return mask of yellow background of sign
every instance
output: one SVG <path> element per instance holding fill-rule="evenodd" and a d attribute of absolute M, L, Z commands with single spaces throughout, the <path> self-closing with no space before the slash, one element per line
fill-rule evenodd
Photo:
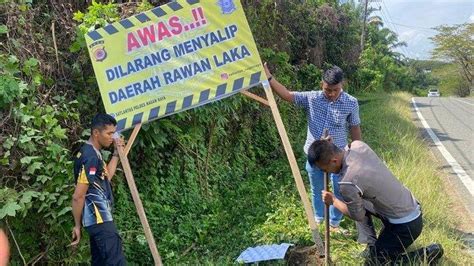
<path fill-rule="evenodd" d="M 187 109 L 193 108 L 206 103 L 229 96 L 238 91 L 233 91 L 234 82 L 244 77 L 241 89 L 256 85 L 265 78 L 259 54 L 249 27 L 240 1 L 233 1 L 236 9 L 230 14 L 223 14 L 222 9 L 217 0 L 211 1 L 201 1 L 191 5 L 186 1 L 176 1 L 183 7 L 175 12 L 168 4 L 159 7 L 168 14 L 158 18 L 151 10 L 143 13 L 152 20 L 142 23 L 134 16 L 127 19 L 135 26 L 127 29 L 118 22 L 112 24 L 118 32 L 110 35 L 103 27 L 95 32 L 103 37 L 94 41 L 90 34 L 86 34 L 86 39 L 97 80 L 106 112 L 114 116 L 119 122 L 118 130 L 129 128 L 138 122 L 145 122 Z M 191 10 L 200 6 L 203 8 L 204 14 L 207 21 L 205 26 L 195 30 L 183 33 L 131 52 L 127 52 L 127 36 L 129 32 L 134 32 L 138 29 L 163 21 L 167 22 L 170 16 L 177 15 L 183 21 L 192 22 L 194 19 Z M 236 36 L 232 39 L 201 49 L 196 52 L 175 59 L 173 51 L 173 46 L 201 35 L 219 30 L 224 31 L 224 28 L 233 24 L 237 26 Z M 172 58 L 167 62 L 124 77 L 119 79 L 108 81 L 105 70 L 120 65 L 125 69 L 128 62 L 165 48 L 170 50 Z M 174 84 L 166 85 L 163 78 L 162 73 L 204 58 L 209 58 L 212 66 L 211 70 Z M 156 75 L 160 76 L 161 88 L 112 104 L 108 93 L 136 82 L 140 82 Z M 222 52 L 244 45 L 252 55 L 217 68 L 214 63 L 213 54 L 222 59 Z M 99 48 L 103 48 L 107 54 L 102 61 L 97 60 L 94 51 Z M 227 83 L 225 94 L 215 98 L 217 87 Z M 200 93 L 209 89 L 209 96 L 207 100 L 200 102 Z M 176 101 L 174 112 L 166 113 L 167 104 Z M 183 106 L 184 98 L 193 95 L 191 105 Z M 146 105 L 153 99 L 161 99 L 155 103 Z M 251 83 L 252 74 L 261 73 L 258 77 L 254 76 Z M 158 113 L 151 114 L 152 109 L 156 111 L 159 106 Z M 228 75 L 227 80 L 223 75 Z"/>

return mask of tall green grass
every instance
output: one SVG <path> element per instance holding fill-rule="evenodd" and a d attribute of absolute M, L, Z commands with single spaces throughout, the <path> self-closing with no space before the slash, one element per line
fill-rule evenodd
<path fill-rule="evenodd" d="M 457 232 L 457 221 L 463 218 L 451 213 L 451 200 L 447 198 L 441 174 L 437 169 L 437 163 L 430 152 L 427 144 L 420 136 L 420 131 L 413 122 L 410 104 L 411 96 L 407 93 L 383 94 L 359 97 L 363 134 L 363 138 L 384 161 L 394 174 L 411 190 L 422 205 L 424 222 L 423 232 L 410 249 L 421 247 L 435 242 L 442 244 L 445 253 L 442 264 L 450 264 L 467 265 L 473 262 L 474 258 L 463 251 L 464 247 Z M 263 243 L 274 243 L 288 241 L 293 243 L 310 244 L 311 240 L 297 194 L 286 190 L 276 191 L 273 204 L 274 210 L 263 224 L 256 225 L 252 234 L 256 242 Z M 334 262 L 344 264 L 357 264 L 363 261 L 357 256 L 365 247 L 356 242 L 357 233 L 353 222 L 346 217 L 341 225 L 351 232 L 351 236 L 333 235 L 331 241 L 331 254 Z"/>

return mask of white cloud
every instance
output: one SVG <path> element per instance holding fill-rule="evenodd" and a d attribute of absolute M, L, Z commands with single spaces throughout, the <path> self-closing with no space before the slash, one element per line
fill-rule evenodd
<path fill-rule="evenodd" d="M 404 31 L 399 33 L 399 37 L 398 35 L 400 41 L 407 41 L 418 35 L 420 33 L 416 30 L 413 29 L 411 30 Z"/>

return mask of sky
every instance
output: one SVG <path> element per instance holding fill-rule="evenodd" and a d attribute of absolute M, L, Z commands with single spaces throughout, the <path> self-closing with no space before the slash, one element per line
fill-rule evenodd
<path fill-rule="evenodd" d="M 407 57 L 415 59 L 430 59 L 434 46 L 429 37 L 433 36 L 437 33 L 432 28 L 443 24 L 448 25 L 461 24 L 467 22 L 474 23 L 474 0 L 369 0 L 369 6 L 375 8 L 381 7 L 381 11 L 374 11 L 372 15 L 377 15 L 381 17 L 384 22 L 384 26 L 390 29 L 398 34 L 399 40 L 407 43 L 406 47 L 399 48 L 394 51 L 403 53 Z"/>

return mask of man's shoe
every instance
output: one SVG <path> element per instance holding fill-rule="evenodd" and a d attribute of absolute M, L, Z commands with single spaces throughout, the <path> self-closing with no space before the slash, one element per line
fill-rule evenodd
<path fill-rule="evenodd" d="M 431 244 L 425 248 L 426 260 L 427 263 L 430 264 L 434 263 L 442 257 L 444 253 L 444 251 L 441 245 L 442 244 L 433 243 L 435 244 Z"/>
<path fill-rule="evenodd" d="M 349 236 L 350 234 L 350 232 L 348 230 L 344 229 L 339 226 L 336 227 L 330 226 L 330 232 L 334 234 L 340 234 L 345 236 Z"/>
<path fill-rule="evenodd" d="M 416 250 L 403 254 L 399 255 L 396 260 L 398 263 L 411 265 L 416 263 L 417 264 L 425 263 L 428 265 L 436 265 L 437 261 L 443 256 L 444 251 L 441 245 L 436 243 L 428 246 L 420 248 Z"/>

